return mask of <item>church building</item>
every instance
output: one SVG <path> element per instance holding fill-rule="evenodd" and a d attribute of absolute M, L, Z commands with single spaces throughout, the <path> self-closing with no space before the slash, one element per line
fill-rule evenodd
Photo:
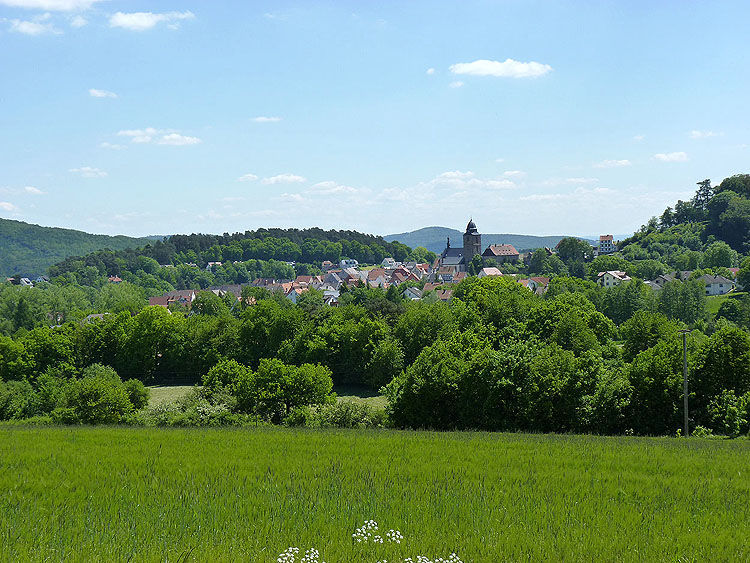
<path fill-rule="evenodd" d="M 481 235 L 478 231 L 476 224 L 470 220 L 463 235 L 463 247 L 451 247 L 450 238 L 447 241 L 447 245 L 445 249 L 438 258 L 437 263 L 438 268 L 451 268 L 456 272 L 466 272 L 474 256 L 482 254 L 481 245 Z"/>

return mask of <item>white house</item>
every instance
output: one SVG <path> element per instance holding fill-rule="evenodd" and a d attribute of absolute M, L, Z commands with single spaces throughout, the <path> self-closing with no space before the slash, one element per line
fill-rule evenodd
<path fill-rule="evenodd" d="M 599 240 L 599 246 L 598 250 L 599 254 L 609 254 L 615 252 L 617 249 L 614 243 L 613 235 L 609 234 L 610 235 L 600 235 Z"/>
<path fill-rule="evenodd" d="M 622 283 L 631 281 L 631 279 L 624 271 L 607 271 L 598 273 L 597 283 L 603 287 L 613 287 L 621 284 Z"/>
<path fill-rule="evenodd" d="M 403 294 L 404 298 L 410 300 L 420 300 L 422 296 L 422 290 L 416 287 L 408 287 Z"/>
<path fill-rule="evenodd" d="M 340 265 L 341 269 L 352 268 L 357 268 L 359 265 L 358 261 L 354 259 L 343 259 L 340 261 Z"/>
<path fill-rule="evenodd" d="M 496 267 L 484 267 L 477 275 L 477 277 L 496 276 L 503 276 L 502 272 Z"/>
<path fill-rule="evenodd" d="M 722 276 L 715 276 L 706 274 L 697 279 L 704 282 L 706 287 L 706 296 L 723 295 L 735 288 L 735 282 Z"/>
<path fill-rule="evenodd" d="M 382 268 L 391 269 L 396 268 L 400 263 L 396 262 L 394 258 L 390 257 L 385 257 L 381 263 Z"/>

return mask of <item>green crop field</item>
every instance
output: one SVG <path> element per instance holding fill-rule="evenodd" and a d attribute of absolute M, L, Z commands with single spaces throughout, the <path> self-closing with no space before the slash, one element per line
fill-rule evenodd
<path fill-rule="evenodd" d="M 398 561 L 422 555 L 434 560 L 455 553 L 464 561 L 741 561 L 750 559 L 750 442 L 691 439 L 377 431 L 311 431 L 274 428 L 242 429 L 164 429 L 60 427 L 4 427 L 0 433 L 0 561 L 273 561 L 290 546 L 300 548 L 297 563 L 306 549 L 316 548 L 327 563 Z M 355 542 L 351 534 L 370 518 L 378 522 L 384 543 Z M 384 539 L 391 528 L 404 534 L 400 544 Z"/>

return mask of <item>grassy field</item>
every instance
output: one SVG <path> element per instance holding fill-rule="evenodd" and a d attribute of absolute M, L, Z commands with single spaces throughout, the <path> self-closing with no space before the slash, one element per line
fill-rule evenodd
<path fill-rule="evenodd" d="M 745 292 L 734 292 L 725 295 L 715 296 L 710 296 L 706 298 L 706 308 L 710 316 L 713 317 L 717 314 L 722 303 L 728 300 L 740 298 L 748 293 Z"/>
<path fill-rule="evenodd" d="M 186 385 L 174 386 L 161 385 L 157 386 L 150 386 L 149 406 L 155 406 L 162 403 L 173 403 L 189 393 L 195 387 Z"/>
<path fill-rule="evenodd" d="M 435 559 L 456 552 L 463 561 L 741 561 L 750 559 L 750 441 L 726 441 L 503 434 L 372 431 L 296 431 L 277 428 L 240 429 L 35 428 L 0 428 L 0 561 L 36 560 L 105 561 L 274 561 L 287 547 L 316 548 L 327 563 L 398 561 L 421 554 Z M 354 544 L 351 534 L 368 519 L 377 520 L 383 533 L 392 527 L 405 535 L 401 544 Z"/>
<path fill-rule="evenodd" d="M 339 401 L 348 401 L 358 403 L 364 403 L 376 408 L 385 408 L 387 404 L 387 399 L 383 396 L 374 391 L 362 386 L 352 386 L 342 385 L 336 387 L 334 390 L 337 394 Z M 173 403 L 192 391 L 193 386 L 149 386 L 150 391 L 149 406 L 152 407 L 162 403 Z"/>

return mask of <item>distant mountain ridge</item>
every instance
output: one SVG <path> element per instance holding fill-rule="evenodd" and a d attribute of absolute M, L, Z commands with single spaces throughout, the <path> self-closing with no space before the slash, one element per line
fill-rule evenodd
<path fill-rule="evenodd" d="M 106 249 L 119 250 L 145 246 L 162 237 L 143 237 L 137 238 L 120 235 L 114 236 L 91 234 L 81 231 L 55 227 L 46 227 L 8 219 L 0 219 L 0 275 L 5 277 L 17 274 L 24 276 L 35 276 L 47 273 L 49 267 L 69 256 L 81 256 L 97 250 Z"/>
<path fill-rule="evenodd" d="M 398 241 L 412 248 L 422 246 L 435 253 L 440 253 L 445 249 L 446 239 L 450 237 L 452 246 L 459 247 L 463 246 L 463 232 L 458 230 L 444 227 L 432 226 L 405 233 L 387 235 L 383 237 L 387 242 Z M 501 234 L 481 233 L 483 249 L 492 244 L 512 244 L 518 251 L 522 251 L 545 247 L 555 247 L 560 240 L 568 235 L 542 236 L 511 234 Z"/>

